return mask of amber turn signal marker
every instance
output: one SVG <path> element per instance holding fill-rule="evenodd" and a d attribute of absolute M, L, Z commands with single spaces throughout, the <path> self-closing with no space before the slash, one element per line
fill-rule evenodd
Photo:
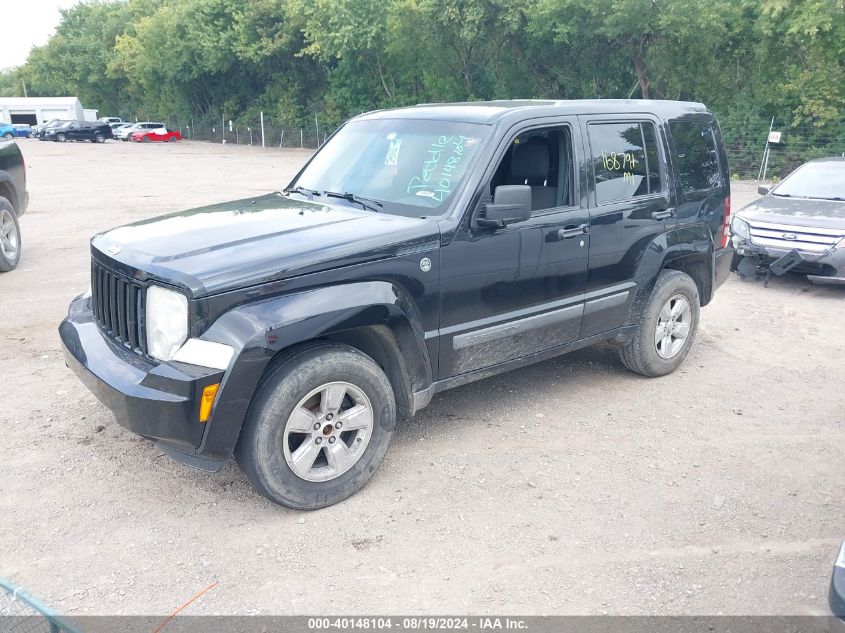
<path fill-rule="evenodd" d="M 199 421 L 203 423 L 207 421 L 210 415 L 215 398 L 219 388 L 219 383 L 206 386 L 203 390 L 200 406 Z"/>

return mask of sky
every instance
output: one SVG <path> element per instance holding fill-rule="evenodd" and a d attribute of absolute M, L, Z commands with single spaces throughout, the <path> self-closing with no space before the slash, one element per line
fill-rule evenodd
<path fill-rule="evenodd" d="M 59 10 L 76 4 L 81 0 L 2 0 L 2 10 L 4 27 L 0 36 L 0 69 L 20 65 L 24 63 L 32 46 L 43 45 L 54 31 L 60 20 Z"/>

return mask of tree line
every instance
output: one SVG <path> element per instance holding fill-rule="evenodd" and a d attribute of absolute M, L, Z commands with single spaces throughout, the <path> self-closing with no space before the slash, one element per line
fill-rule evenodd
<path fill-rule="evenodd" d="M 30 96 L 74 95 L 102 113 L 185 121 L 190 117 L 253 117 L 261 110 L 281 124 L 295 125 L 315 118 L 337 122 L 362 111 L 426 102 L 513 98 L 662 98 L 704 101 L 719 115 L 730 142 L 741 142 L 743 134 L 763 136 L 773 115 L 783 127 L 799 127 L 820 139 L 840 139 L 845 110 L 845 0 L 122 0 L 109 2 L 86 1 L 62 12 L 62 21 L 47 44 L 32 50 L 24 66 L 0 72 L 0 95 L 17 96 L 26 88 Z"/>

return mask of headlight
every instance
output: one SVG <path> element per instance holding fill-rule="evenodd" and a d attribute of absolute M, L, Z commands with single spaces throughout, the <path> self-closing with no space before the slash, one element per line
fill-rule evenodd
<path fill-rule="evenodd" d="M 181 293 L 156 286 L 149 286 L 146 295 L 146 330 L 148 350 L 149 354 L 158 359 L 164 361 L 170 360 L 187 338 L 188 332 L 188 306 L 187 297 Z"/>
<path fill-rule="evenodd" d="M 731 230 L 732 234 L 737 236 L 743 239 L 750 239 L 750 228 L 748 223 L 739 217 L 735 216 L 732 221 L 731 226 Z"/>

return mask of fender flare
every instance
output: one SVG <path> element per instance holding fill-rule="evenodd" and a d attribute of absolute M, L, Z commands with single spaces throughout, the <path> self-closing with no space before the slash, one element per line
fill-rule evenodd
<path fill-rule="evenodd" d="M 626 326 L 633 326 L 639 323 L 644 306 L 649 297 L 661 271 L 666 268 L 682 270 L 691 274 L 699 288 L 702 306 L 710 301 L 713 292 L 714 258 L 714 244 L 710 229 L 705 223 L 695 223 L 676 228 L 658 236 L 645 248 L 634 277 L 634 281 L 637 285 L 637 292 L 625 322 Z M 698 270 L 706 270 L 705 274 L 697 274 Z"/>
<path fill-rule="evenodd" d="M 328 340 L 352 345 L 371 355 L 383 366 L 394 388 L 400 413 L 411 416 L 416 408 L 414 394 L 428 390 L 433 382 L 430 359 L 424 340 L 424 330 L 418 310 L 409 295 L 398 285 L 385 281 L 367 281 L 318 288 L 243 305 L 232 309 L 219 317 L 200 338 L 233 346 L 235 353 L 224 376 L 214 409 L 197 452 L 209 456 L 230 457 L 233 453 L 252 399 L 268 367 L 286 351 L 315 340 Z"/>
<path fill-rule="evenodd" d="M 3 195 L 4 191 L 8 191 L 8 198 L 18 216 L 21 216 L 25 210 L 23 202 L 17 191 L 16 184 L 8 173 L 0 171 L 0 196 L 7 197 Z"/>

